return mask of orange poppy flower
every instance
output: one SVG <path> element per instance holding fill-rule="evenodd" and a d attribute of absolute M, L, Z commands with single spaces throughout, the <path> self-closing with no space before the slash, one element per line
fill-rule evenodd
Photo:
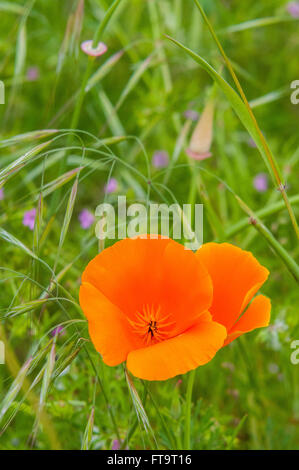
<path fill-rule="evenodd" d="M 259 264 L 251 254 L 231 245 L 210 243 L 202 247 L 196 254 L 171 239 L 165 238 L 150 239 L 146 238 L 125 239 L 104 250 L 89 263 L 82 276 L 82 284 L 80 288 L 80 304 L 88 321 L 90 337 L 107 365 L 113 366 L 126 361 L 128 369 L 137 377 L 148 380 L 164 380 L 186 372 L 210 361 L 221 347 L 247 331 L 268 324 L 270 312 L 270 301 L 262 295 L 256 296 L 240 320 L 239 317 L 268 275 L 268 271 Z"/>
<path fill-rule="evenodd" d="M 137 238 L 121 240 L 103 251 L 88 264 L 82 276 L 82 284 L 80 288 L 80 304 L 88 321 L 90 335 L 95 347 L 107 365 L 113 366 L 126 361 L 128 369 L 137 377 L 148 380 L 163 380 L 186 372 L 210 361 L 222 346 L 226 337 L 226 328 L 213 320 L 208 310 L 211 305 L 213 289 L 211 279 L 205 268 L 194 253 L 178 243 L 168 238 Z"/>
<path fill-rule="evenodd" d="M 271 303 L 269 298 L 262 295 L 258 295 L 252 300 L 253 297 L 268 278 L 269 271 L 258 262 L 252 254 L 237 247 L 226 243 L 221 244 L 213 243 L 207 243 L 200 248 L 197 252 L 197 256 L 207 269 L 212 280 L 213 284 L 213 301 L 209 310 L 214 321 L 218 322 L 226 327 L 228 336 L 225 341 L 224 345 L 228 344 L 239 336 L 258 328 L 268 326 L 270 319 Z"/>

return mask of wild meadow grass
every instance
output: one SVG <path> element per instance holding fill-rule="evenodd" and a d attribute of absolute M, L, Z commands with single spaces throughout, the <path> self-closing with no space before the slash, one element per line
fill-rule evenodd
<path fill-rule="evenodd" d="M 5 347 L 5 364 L 0 364 L 0 449 L 156 449 L 299 449 L 299 365 L 291 363 L 291 342 L 299 339 L 298 318 L 299 297 L 298 236 L 299 199 L 298 170 L 298 107 L 290 102 L 290 83 L 298 78 L 298 20 L 287 10 L 287 2 L 268 0 L 263 2 L 207 0 L 86 0 L 66 1 L 31 0 L 0 2 L 0 78 L 5 84 L 5 104 L 0 106 L 1 121 L 0 164 L 0 339 Z M 271 326 L 245 335 L 219 351 L 213 361 L 197 369 L 191 381 L 189 374 L 161 382 L 147 382 L 134 378 L 122 365 L 112 368 L 104 365 L 89 338 L 87 323 L 78 302 L 80 277 L 89 260 L 112 241 L 98 242 L 93 217 L 96 207 L 104 201 L 116 204 L 118 195 L 125 195 L 129 203 L 202 203 L 204 207 L 204 241 L 229 242 L 252 252 L 271 273 L 262 291 L 272 300 Z M 185 154 L 198 118 L 212 95 L 214 102 L 212 156 L 199 162 Z M 96 58 L 86 55 L 79 46 L 87 40 L 106 43 L 108 52 Z M 155 152 L 164 152 L 168 163 L 157 169 L 152 160 Z"/>

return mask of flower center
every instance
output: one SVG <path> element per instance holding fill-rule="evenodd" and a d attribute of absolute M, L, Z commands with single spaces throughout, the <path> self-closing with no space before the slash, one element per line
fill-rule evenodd
<path fill-rule="evenodd" d="M 136 312 L 136 316 L 134 320 L 129 320 L 129 324 L 130 323 L 135 333 L 142 337 L 143 340 L 146 345 L 154 344 L 162 341 L 169 337 L 169 327 L 175 323 L 169 320 L 170 315 L 162 315 L 160 306 L 156 308 L 152 305 L 151 307 L 147 304 L 142 307 L 142 309 Z"/>

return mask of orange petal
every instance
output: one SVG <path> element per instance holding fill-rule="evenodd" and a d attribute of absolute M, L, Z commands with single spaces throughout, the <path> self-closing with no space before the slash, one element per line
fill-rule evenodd
<path fill-rule="evenodd" d="M 84 313 L 88 320 L 89 333 L 96 350 L 101 353 L 104 362 L 108 365 L 113 366 L 125 361 L 129 352 L 133 349 L 141 346 L 138 342 L 138 338 L 132 335 L 130 331 L 129 325 L 123 313 L 105 297 L 102 293 L 89 283 L 83 282 L 80 288 L 79 297 L 80 304 Z"/>
<path fill-rule="evenodd" d="M 222 346 L 226 337 L 226 329 L 221 325 L 212 321 L 202 321 L 177 337 L 161 342 L 149 347 L 136 350 L 129 353 L 127 361 L 127 366 L 134 376 L 147 380 L 165 380 L 193 369 L 210 361 Z"/>
<path fill-rule="evenodd" d="M 175 327 L 169 330 L 170 337 L 183 332 L 194 324 L 202 313 L 207 311 L 211 305 L 213 292 L 212 281 L 205 267 L 198 260 L 196 256 L 191 250 L 187 250 L 180 244 L 174 242 L 168 244 L 165 249 L 161 263 L 161 274 L 159 300 L 163 311 L 171 313 L 171 319 L 175 321 Z"/>
<path fill-rule="evenodd" d="M 221 244 L 213 243 L 207 243 L 200 248 L 196 254 L 208 270 L 213 282 L 213 300 L 212 305 L 209 309 L 214 320 L 220 323 L 230 330 L 252 298 L 266 280 L 270 272 L 258 262 L 252 254 L 237 247 L 226 243 Z"/>
<path fill-rule="evenodd" d="M 255 297 L 247 309 L 239 320 L 235 324 L 229 332 L 227 339 L 225 341 L 224 345 L 228 344 L 238 337 L 243 334 L 251 331 L 257 328 L 268 326 L 270 319 L 271 303 L 270 299 L 262 295 L 257 295 L 259 296 Z"/>
<path fill-rule="evenodd" d="M 88 264 L 82 276 L 82 281 L 86 281 L 93 285 L 105 295 L 110 301 L 116 305 L 129 316 L 139 308 L 138 300 L 149 296 L 157 290 L 157 283 L 153 282 L 158 276 L 161 261 L 164 251 L 170 240 L 166 239 L 150 240 L 138 238 L 139 239 L 124 239 L 105 249 Z"/>
<path fill-rule="evenodd" d="M 169 331 L 169 336 L 173 336 L 184 331 L 194 323 L 202 312 L 208 309 L 212 301 L 212 283 L 207 271 L 191 250 L 187 250 L 181 245 L 173 240 L 165 238 L 151 239 L 139 238 L 135 239 L 126 239 L 116 243 L 98 255 L 89 263 L 82 276 L 82 281 L 90 283 L 99 290 L 129 318 L 133 320 L 137 312 L 142 310 L 145 305 L 161 308 L 161 316 L 170 315 L 172 324 Z"/>

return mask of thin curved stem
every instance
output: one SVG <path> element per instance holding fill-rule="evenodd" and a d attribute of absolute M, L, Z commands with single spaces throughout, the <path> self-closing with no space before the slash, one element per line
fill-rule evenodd
<path fill-rule="evenodd" d="M 167 425 L 162 415 L 150 389 L 145 381 L 143 381 L 144 385 L 149 396 L 160 420 L 164 431 L 173 449 L 175 449 L 174 441 L 172 436 L 171 433 L 170 429 Z"/>
<path fill-rule="evenodd" d="M 193 388 L 196 370 L 196 369 L 189 371 L 189 373 L 187 387 L 186 398 L 185 419 L 185 430 L 184 449 L 187 450 L 191 450 L 190 438 L 191 434 L 191 414 L 192 394 Z"/>
<path fill-rule="evenodd" d="M 127 434 L 120 447 L 120 450 L 126 449 L 124 448 L 129 445 L 129 442 L 136 430 L 139 423 L 138 417 L 136 417 L 132 425 Z M 147 391 L 144 385 L 144 393 L 142 399 L 143 406 L 145 406 L 147 397 Z"/>

